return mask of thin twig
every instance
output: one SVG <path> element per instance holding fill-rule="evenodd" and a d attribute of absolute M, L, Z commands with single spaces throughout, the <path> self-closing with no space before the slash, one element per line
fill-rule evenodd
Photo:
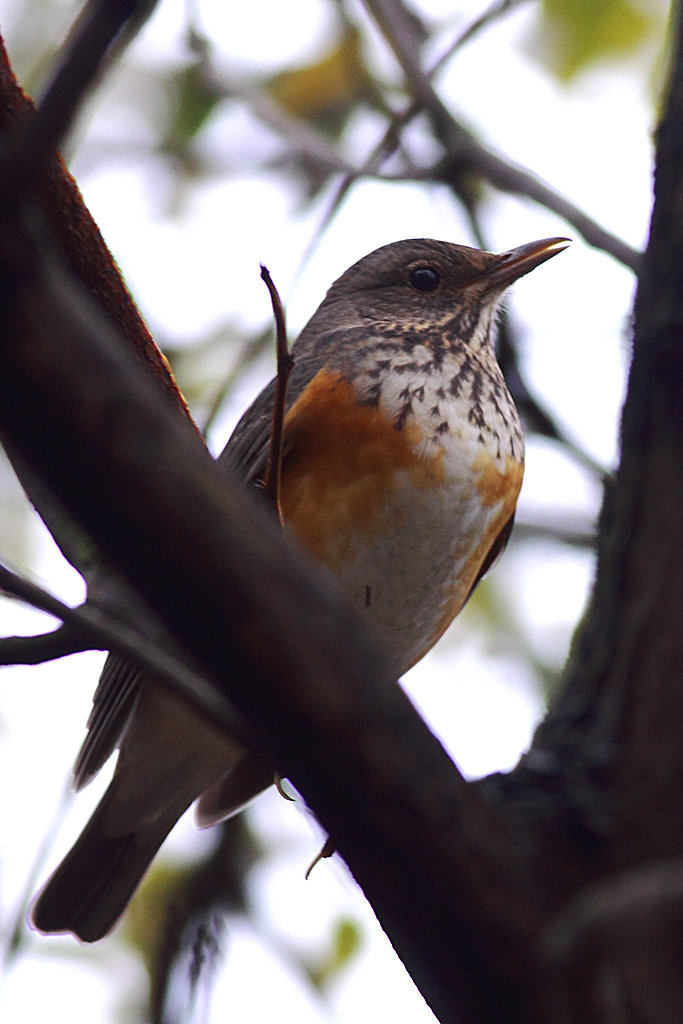
<path fill-rule="evenodd" d="M 9 920 L 5 929 L 6 941 L 0 945 L 0 969 L 7 970 L 18 957 L 29 940 L 30 933 L 26 925 L 26 909 L 36 891 L 44 866 L 51 851 L 58 831 L 63 822 L 66 812 L 74 797 L 74 792 L 69 782 L 63 786 L 61 794 L 50 821 L 44 829 L 39 843 L 34 852 L 27 876 L 24 880 L 22 890 L 16 902 L 17 909 L 13 919 Z"/>
<path fill-rule="evenodd" d="M 287 386 L 293 363 L 289 350 L 286 329 L 284 309 L 277 289 L 266 266 L 261 264 L 261 277 L 268 289 L 270 295 L 276 327 L 277 368 L 270 445 L 264 483 L 265 494 L 277 510 L 281 522 L 280 491 L 285 407 Z"/>
<path fill-rule="evenodd" d="M 528 0 L 494 0 L 487 8 L 467 26 L 457 34 L 455 38 L 432 66 L 428 73 L 432 80 L 452 58 L 461 49 L 467 44 L 481 31 L 511 11 L 522 3 L 528 2 Z"/>
<path fill-rule="evenodd" d="M 270 324 L 243 344 L 239 355 L 234 364 L 221 381 L 209 404 L 200 426 L 202 435 L 206 437 L 213 426 L 226 401 L 227 397 L 240 379 L 265 350 L 271 336 L 270 331 Z"/>
<path fill-rule="evenodd" d="M 122 41 L 130 38 L 156 6 L 157 0 L 92 0 L 84 8 L 68 39 L 57 71 L 47 88 L 33 118 L 26 123 L 17 139 L 3 153 L 3 187 L 11 194 L 17 187 L 24 189 L 44 172 L 54 152 L 63 142 L 87 93 L 103 72 L 110 58 L 118 53 Z"/>
<path fill-rule="evenodd" d="M 180 659 L 132 628 L 111 618 L 98 608 L 88 603 L 73 608 L 65 604 L 42 588 L 0 564 L 0 590 L 52 615 L 60 620 L 82 638 L 83 646 L 79 649 L 113 650 L 130 658 L 143 669 L 166 684 L 170 690 L 180 696 L 222 729 L 248 742 L 246 727 L 217 689 Z"/>
<path fill-rule="evenodd" d="M 606 252 L 637 273 L 641 255 L 621 239 L 606 230 L 578 207 L 520 165 L 508 160 L 481 143 L 449 111 L 436 92 L 428 75 L 421 66 L 420 40 L 407 18 L 397 16 L 398 9 L 393 0 L 364 0 L 364 5 L 384 36 L 403 72 L 416 104 L 429 115 L 435 134 L 448 154 L 439 179 L 455 187 L 465 171 L 474 172 L 501 190 L 527 197 L 562 217 L 592 246 Z"/>
<path fill-rule="evenodd" d="M 586 550 L 594 549 L 597 541 L 597 529 L 595 523 L 573 512 L 558 513 L 556 509 L 544 519 L 527 516 L 516 516 L 513 537 L 518 540 L 548 541 Z"/>
<path fill-rule="evenodd" d="M 0 639 L 0 665 L 31 665 L 40 664 L 87 650 L 92 649 L 91 638 L 85 636 L 82 631 L 77 631 L 70 625 L 61 624 L 57 629 L 40 635 L 26 636 L 8 636 Z"/>
<path fill-rule="evenodd" d="M 592 474 L 602 480 L 609 474 L 609 469 L 596 459 L 576 441 L 569 437 L 546 406 L 533 392 L 527 382 L 520 366 L 518 348 L 508 314 L 504 310 L 499 327 L 497 353 L 499 363 L 516 406 L 526 425 L 533 432 L 560 444 L 575 461 Z"/>

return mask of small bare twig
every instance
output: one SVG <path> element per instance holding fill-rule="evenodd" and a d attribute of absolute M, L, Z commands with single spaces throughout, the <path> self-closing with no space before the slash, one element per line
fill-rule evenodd
<path fill-rule="evenodd" d="M 220 728 L 239 738 L 246 738 L 246 728 L 218 690 L 176 656 L 130 627 L 113 619 L 99 609 L 88 603 L 72 608 L 38 586 L 0 564 L 0 591 L 12 596 L 61 620 L 80 640 L 75 650 L 113 650 L 132 659 L 135 663 L 168 686 L 170 690 L 183 698 Z M 38 646 L 47 645 L 43 636 L 38 636 Z M 2 652 L 4 641 L 0 641 L 0 652 Z"/>
<path fill-rule="evenodd" d="M 421 42 L 409 20 L 399 16 L 395 0 L 364 0 L 364 5 L 384 36 L 402 70 L 417 106 L 425 111 L 431 120 L 435 134 L 445 149 L 447 156 L 440 175 L 441 180 L 457 188 L 464 171 L 474 172 L 500 190 L 527 197 L 562 217 L 591 245 L 606 252 L 637 273 L 641 255 L 625 242 L 602 227 L 579 208 L 524 168 L 501 156 L 483 144 L 456 119 L 438 96 L 427 72 L 422 69 L 420 50 Z"/>
<path fill-rule="evenodd" d="M 35 665 L 92 649 L 92 640 L 69 625 L 62 624 L 54 630 L 40 635 L 26 636 L 8 636 L 0 639 L 0 665 Z"/>
<path fill-rule="evenodd" d="M 438 73 L 458 51 L 471 41 L 478 33 L 496 21 L 527 0 L 493 0 L 485 10 L 462 30 L 457 34 L 455 38 L 433 65 L 428 73 L 430 78 L 434 78 Z"/>
<path fill-rule="evenodd" d="M 281 522 L 280 493 L 284 420 L 287 385 L 293 362 L 288 346 L 284 309 L 277 289 L 266 266 L 261 263 L 261 277 L 268 289 L 271 299 L 276 329 L 277 369 L 271 436 L 264 485 L 265 494 L 277 510 Z"/>

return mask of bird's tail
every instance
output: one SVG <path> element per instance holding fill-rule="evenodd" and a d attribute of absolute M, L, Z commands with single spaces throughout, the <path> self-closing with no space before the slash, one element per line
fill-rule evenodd
<path fill-rule="evenodd" d="M 95 942 L 109 932 L 122 914 L 159 848 L 185 807 L 172 806 L 159 820 L 154 828 L 115 836 L 108 835 L 104 826 L 111 794 L 111 787 L 104 796 L 76 843 L 38 895 L 30 912 L 30 922 L 38 931 L 48 934 L 71 933 L 84 942 Z"/>

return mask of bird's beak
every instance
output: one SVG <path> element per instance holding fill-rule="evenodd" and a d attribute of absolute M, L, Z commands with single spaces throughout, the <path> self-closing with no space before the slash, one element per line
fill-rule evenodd
<path fill-rule="evenodd" d="M 482 277 L 490 285 L 500 289 L 505 288 L 546 261 L 565 249 L 571 244 L 569 239 L 560 237 L 552 237 L 525 244 L 504 253 L 497 255 Z"/>

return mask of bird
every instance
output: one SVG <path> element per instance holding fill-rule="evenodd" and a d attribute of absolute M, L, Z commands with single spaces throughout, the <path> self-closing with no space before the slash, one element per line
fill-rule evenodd
<path fill-rule="evenodd" d="M 336 280 L 292 347 L 293 364 L 286 394 L 279 502 L 283 526 L 317 563 L 333 573 L 347 602 L 355 606 L 386 655 L 388 669 L 397 680 L 436 643 L 505 546 L 511 530 L 524 469 L 524 442 L 519 417 L 495 356 L 495 325 L 503 294 L 510 285 L 564 249 L 570 240 L 553 236 L 496 254 L 438 239 L 407 239 L 384 245 L 355 263 Z M 273 782 L 273 767 L 215 728 L 121 655 L 109 654 L 95 692 L 85 740 L 74 766 L 74 789 L 85 786 L 118 746 L 118 757 L 112 781 L 78 840 L 36 897 L 29 915 L 32 926 L 42 933 L 70 933 L 83 942 L 96 942 L 115 926 L 170 829 L 194 801 L 200 828 L 229 817 Z M 216 463 L 254 488 L 262 484 L 266 471 L 277 382 L 269 382 L 241 418 Z"/>

